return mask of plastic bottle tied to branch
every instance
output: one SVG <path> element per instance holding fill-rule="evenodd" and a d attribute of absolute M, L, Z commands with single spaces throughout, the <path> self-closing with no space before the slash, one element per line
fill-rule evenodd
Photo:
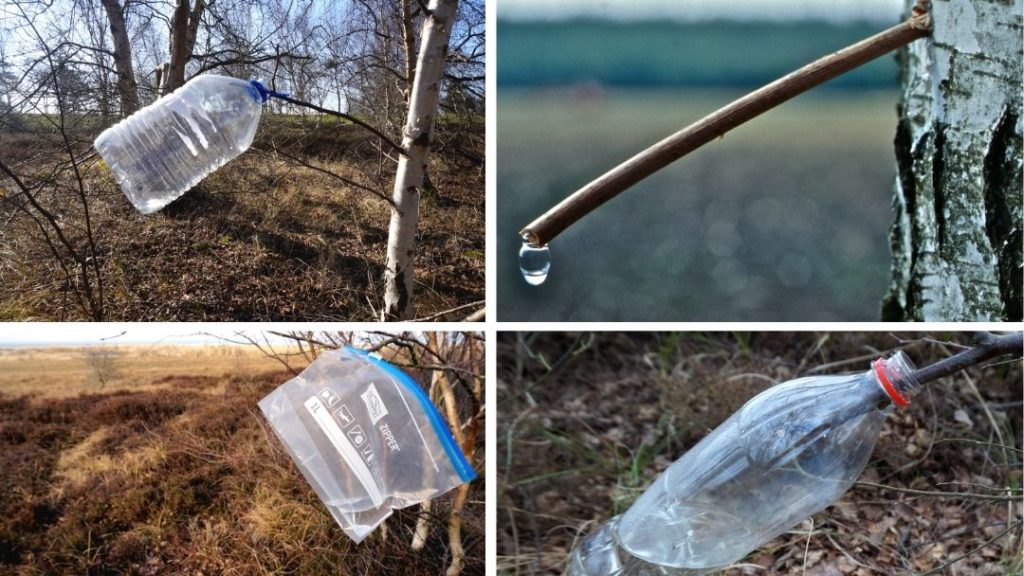
<path fill-rule="evenodd" d="M 257 81 L 250 81 L 215 75 L 199 75 L 170 94 L 145 107 L 101 133 L 94 145 L 128 199 L 141 212 L 147 214 L 157 211 L 179 197 L 208 175 L 248 149 L 252 142 L 260 119 L 262 104 L 272 96 L 282 95 L 267 89 Z"/>
<path fill-rule="evenodd" d="M 914 367 L 901 351 L 889 358 L 876 360 L 868 371 L 859 375 L 807 377 L 777 385 L 756 396 L 678 460 L 669 466 L 626 512 L 614 518 L 583 540 L 572 553 L 566 573 L 571 576 L 636 576 L 652 574 L 695 576 L 711 573 L 743 558 L 749 553 L 832 503 L 851 487 L 866 466 L 885 419 L 893 405 L 905 406 L 920 386 L 913 376 Z"/>

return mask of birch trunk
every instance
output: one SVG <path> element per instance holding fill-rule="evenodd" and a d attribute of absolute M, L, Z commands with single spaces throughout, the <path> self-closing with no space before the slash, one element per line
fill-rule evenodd
<path fill-rule="evenodd" d="M 414 82 L 416 65 L 414 19 L 411 4 L 414 0 L 402 0 L 401 7 L 402 30 L 405 49 L 405 83 L 404 94 L 407 107 Z"/>
<path fill-rule="evenodd" d="M 121 114 L 126 117 L 139 109 L 139 99 L 138 88 L 133 69 L 131 48 L 128 38 L 123 9 L 118 0 L 100 0 L 107 16 L 113 42 L 115 67 L 117 74 L 117 85 L 120 98 Z"/>
<path fill-rule="evenodd" d="M 389 229 L 388 251 L 385 275 L 385 292 L 382 320 L 406 320 L 414 317 L 413 286 L 414 282 L 413 265 L 420 193 L 423 186 L 433 133 L 434 120 L 438 107 L 440 87 L 451 29 L 457 10 L 458 0 L 432 0 L 424 22 L 406 123 L 403 132 L 402 146 L 404 153 L 399 159 L 393 191 L 394 204 Z"/>
<path fill-rule="evenodd" d="M 900 118 L 895 141 L 898 170 L 894 202 L 896 218 L 891 231 L 893 261 L 890 288 L 881 313 L 886 321 L 988 321 L 1021 319 L 1022 259 L 1022 121 L 1021 117 L 1022 27 L 1022 1 L 945 0 L 932 2 L 933 38 L 912 44 L 901 56 L 902 94 L 899 110 Z"/>
<path fill-rule="evenodd" d="M 161 86 L 163 93 L 168 93 L 184 84 L 185 78 L 185 67 L 193 52 L 199 24 L 205 5 L 205 0 L 195 0 L 194 6 L 190 9 L 188 0 L 177 0 L 175 11 L 171 23 L 170 46 L 170 62 Z"/>

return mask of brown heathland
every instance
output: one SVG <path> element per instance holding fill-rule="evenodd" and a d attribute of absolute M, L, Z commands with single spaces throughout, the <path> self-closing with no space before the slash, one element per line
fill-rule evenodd
<path fill-rule="evenodd" d="M 344 535 L 298 472 L 259 413 L 257 401 L 292 375 L 248 348 L 138 347 L 117 356 L 116 376 L 101 387 L 84 349 L 35 350 L 0 355 L 0 467 L 4 472 L 4 490 L 0 492 L 0 574 L 342 574 L 441 574 L 450 560 L 446 528 L 451 494 L 435 502 L 433 527 L 424 550 L 409 551 L 418 508 L 397 511 L 382 530 L 357 547 Z M 465 574 L 483 574 L 483 487 L 476 482 L 464 511 L 463 542 L 467 551 Z"/>

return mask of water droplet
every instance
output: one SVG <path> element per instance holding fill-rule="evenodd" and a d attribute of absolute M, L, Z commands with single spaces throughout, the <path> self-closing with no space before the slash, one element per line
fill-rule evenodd
<path fill-rule="evenodd" d="M 550 249 L 546 246 L 539 247 L 529 242 L 524 241 L 519 253 L 520 270 L 525 280 L 528 284 L 536 286 L 544 283 L 548 275 L 551 264 Z"/>

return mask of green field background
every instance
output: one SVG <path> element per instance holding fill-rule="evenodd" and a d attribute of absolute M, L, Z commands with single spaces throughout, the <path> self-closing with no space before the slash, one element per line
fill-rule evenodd
<path fill-rule="evenodd" d="M 895 169 L 892 141 L 897 117 L 896 58 L 888 56 L 851 76 L 804 95 L 735 130 L 630 189 L 573 226 L 552 243 L 553 269 L 546 285 L 529 287 L 517 271 L 518 230 L 559 200 L 633 154 L 764 82 L 879 29 L 879 25 L 739 24 L 606 23 L 586 21 L 554 23 L 499 23 L 497 143 L 498 159 L 498 317 L 504 321 L 876 321 L 889 274 L 888 234 Z"/>
<path fill-rule="evenodd" d="M 595 81 L 606 85 L 659 87 L 752 87 L 766 83 L 807 62 L 880 31 L 883 26 L 876 23 L 837 24 L 809 21 L 783 22 L 748 22 L 716 21 L 697 23 L 683 23 L 667 21 L 618 22 L 595 20 L 576 20 L 565 22 L 524 22 L 499 20 L 497 27 L 497 57 L 498 83 L 503 86 L 561 85 Z M 896 86 L 897 66 L 894 58 L 881 58 L 828 83 L 831 88 L 879 88 Z"/>

